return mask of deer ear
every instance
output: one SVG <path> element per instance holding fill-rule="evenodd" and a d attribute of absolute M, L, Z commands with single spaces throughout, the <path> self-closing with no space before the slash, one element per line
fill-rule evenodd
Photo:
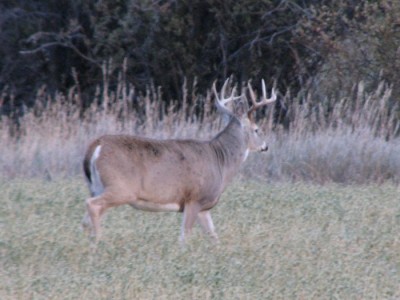
<path fill-rule="evenodd" d="M 249 107 L 247 101 L 243 96 L 240 100 L 241 101 L 237 101 L 235 104 L 234 112 L 235 114 L 238 118 L 242 118 L 242 117 L 246 116 L 249 109 Z"/>

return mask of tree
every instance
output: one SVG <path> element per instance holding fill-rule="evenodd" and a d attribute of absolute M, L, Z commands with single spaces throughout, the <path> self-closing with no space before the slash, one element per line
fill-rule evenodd
<path fill-rule="evenodd" d="M 336 1 L 298 0 L 185 0 L 181 1 L 163 0 L 84 0 L 64 1 L 48 0 L 10 1 L 0 3 L 0 89 L 15 96 L 15 102 L 7 105 L 33 104 L 38 87 L 45 85 L 50 93 L 57 91 L 66 91 L 72 86 L 78 84 L 86 107 L 92 101 L 96 86 L 104 80 L 104 62 L 108 62 L 108 81 L 111 89 L 116 86 L 123 61 L 127 61 L 125 79 L 143 92 L 149 84 L 162 87 L 164 100 L 183 99 L 182 85 L 185 80 L 190 91 L 196 81 L 198 90 L 205 91 L 213 80 L 225 78 L 233 74 L 239 83 L 252 79 L 257 82 L 264 77 L 271 86 L 275 80 L 282 91 L 289 87 L 295 92 L 304 87 L 309 80 L 324 69 L 324 62 L 337 52 L 337 47 L 349 34 L 350 24 L 368 23 L 356 18 L 357 1 L 347 0 Z M 367 2 L 369 6 L 375 3 L 390 3 L 385 0 Z"/>

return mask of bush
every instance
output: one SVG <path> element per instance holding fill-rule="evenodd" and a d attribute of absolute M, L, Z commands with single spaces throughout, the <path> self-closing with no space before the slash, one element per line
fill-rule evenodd
<path fill-rule="evenodd" d="M 312 88 L 322 97 L 329 95 L 341 97 L 349 94 L 353 87 L 354 82 L 364 81 L 366 90 L 371 91 L 377 88 L 382 80 L 392 86 L 392 99 L 398 101 L 400 94 L 400 77 L 398 73 L 398 68 L 400 61 L 400 5 L 398 1 L 381 0 L 377 1 L 362 1 L 357 4 L 352 4 L 353 1 L 337 1 L 334 7 L 321 7 L 314 12 L 315 20 L 309 23 L 303 22 L 301 36 L 309 40 L 306 42 L 324 56 L 324 60 L 312 81 Z"/>

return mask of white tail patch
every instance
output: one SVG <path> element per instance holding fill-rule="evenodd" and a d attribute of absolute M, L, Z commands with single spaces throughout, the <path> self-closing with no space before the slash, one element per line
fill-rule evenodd
<path fill-rule="evenodd" d="M 96 161 L 100 154 L 101 149 L 101 145 L 98 145 L 93 153 L 92 158 L 91 156 L 90 164 L 91 180 L 90 189 L 93 195 L 93 196 L 97 196 L 103 193 L 104 189 L 104 187 L 101 181 L 100 175 L 96 166 Z"/>

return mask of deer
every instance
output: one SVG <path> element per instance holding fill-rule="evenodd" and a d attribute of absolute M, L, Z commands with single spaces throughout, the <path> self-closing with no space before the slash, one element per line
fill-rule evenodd
<path fill-rule="evenodd" d="M 206 235 L 218 243 L 218 237 L 211 216 L 210 211 L 218 202 L 227 185 L 231 182 L 250 152 L 265 152 L 268 148 L 255 122 L 254 113 L 259 108 L 274 102 L 277 97 L 276 90 L 272 88 L 271 97 L 267 99 L 264 79 L 262 82 L 262 99 L 258 100 L 249 81 L 248 88 L 252 104 L 250 108 L 245 92 L 236 97 L 236 87 L 232 88 L 229 96 L 225 96 L 229 78 L 224 83 L 219 94 L 216 89 L 216 81 L 212 86 L 216 107 L 227 119 L 227 124 L 219 133 L 209 140 L 183 139 L 158 139 L 129 135 L 104 135 L 94 140 L 88 147 L 83 162 L 83 170 L 89 186 L 90 196 L 86 201 L 86 212 L 81 224 L 97 243 L 101 235 L 100 221 L 106 210 L 110 208 L 127 204 L 136 209 L 153 212 L 179 212 L 183 214 L 179 241 L 183 244 L 190 235 L 194 224 L 198 222 Z M 233 109 L 228 107 L 228 103 L 235 104 Z"/>

